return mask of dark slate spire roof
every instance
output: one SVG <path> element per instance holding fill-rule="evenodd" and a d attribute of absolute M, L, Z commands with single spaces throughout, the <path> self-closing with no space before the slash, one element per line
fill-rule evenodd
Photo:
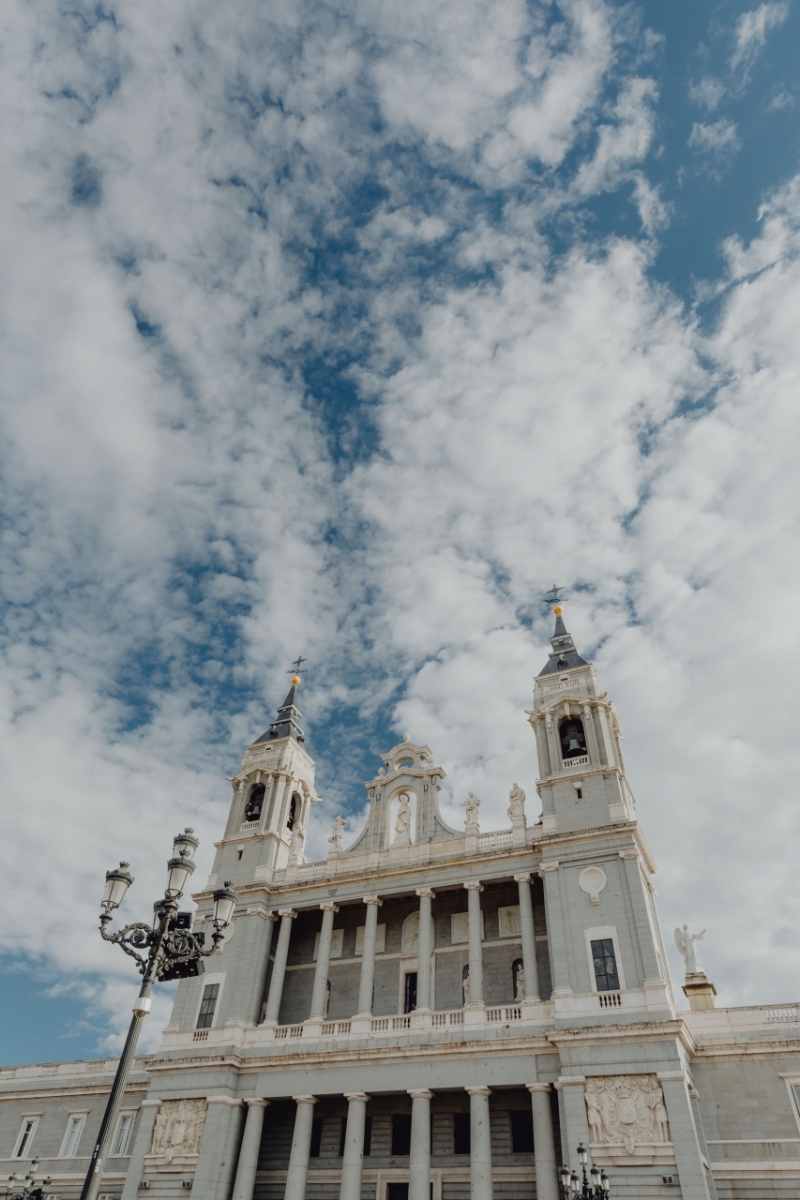
<path fill-rule="evenodd" d="M 268 742 L 280 738 L 291 737 L 301 744 L 305 741 L 304 734 L 298 723 L 301 714 L 296 704 L 297 690 L 295 683 L 292 683 L 290 690 L 281 706 L 277 710 L 277 719 L 270 725 L 269 729 L 256 740 L 253 745 Z"/>
<path fill-rule="evenodd" d="M 578 655 L 572 638 L 566 628 L 560 612 L 557 612 L 554 633 L 551 642 L 552 649 L 548 662 L 539 675 L 543 676 L 589 664 Z"/>

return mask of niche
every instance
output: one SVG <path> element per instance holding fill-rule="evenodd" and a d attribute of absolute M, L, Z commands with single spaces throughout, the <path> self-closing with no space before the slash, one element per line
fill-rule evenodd
<path fill-rule="evenodd" d="M 404 790 L 392 797 L 387 806 L 386 813 L 387 823 L 385 844 L 389 846 L 395 843 L 401 845 L 414 842 L 416 837 L 416 819 L 417 797 L 413 792 Z"/>
<path fill-rule="evenodd" d="M 254 822 L 260 820 L 265 797 L 266 788 L 264 784 L 256 784 L 251 791 L 245 807 L 244 816 L 245 822 Z"/>
<path fill-rule="evenodd" d="M 587 755 L 587 749 L 583 723 L 578 717 L 567 717 L 562 722 L 559 728 L 559 733 L 561 744 L 562 756 L 564 760 Z"/>
<path fill-rule="evenodd" d="M 292 831 L 297 821 L 300 814 L 301 802 L 299 795 L 295 792 L 291 798 L 286 826 L 289 831 Z"/>

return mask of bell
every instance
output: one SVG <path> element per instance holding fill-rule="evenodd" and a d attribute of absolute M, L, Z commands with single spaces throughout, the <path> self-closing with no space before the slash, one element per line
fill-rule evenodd
<path fill-rule="evenodd" d="M 582 749 L 576 737 L 573 735 L 570 739 L 568 747 L 568 755 L 573 755 L 576 753 L 580 754 Z"/>

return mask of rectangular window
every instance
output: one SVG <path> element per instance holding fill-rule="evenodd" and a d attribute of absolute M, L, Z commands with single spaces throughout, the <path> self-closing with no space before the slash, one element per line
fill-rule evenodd
<path fill-rule="evenodd" d="M 598 991 L 615 991 L 620 989 L 620 985 L 613 941 L 610 937 L 597 940 L 591 940 L 591 950 L 596 982 Z"/>
<path fill-rule="evenodd" d="M 389 1182 L 387 1185 L 387 1200 L 408 1200 L 409 1192 L 409 1186 L 408 1182 Z"/>
<path fill-rule="evenodd" d="M 110 1153 L 111 1156 L 121 1156 L 125 1155 L 128 1140 L 133 1121 L 133 1114 L 127 1113 L 123 1113 L 119 1117 Z"/>
<path fill-rule="evenodd" d="M 398 1157 L 410 1155 L 411 1127 L 411 1114 L 393 1114 L 392 1119 L 392 1129 L 391 1154 Z"/>
<path fill-rule="evenodd" d="M 212 1026 L 216 1004 L 220 988 L 220 984 L 209 984 L 205 986 L 198 1016 L 197 1025 L 197 1029 L 209 1028 Z"/>
<path fill-rule="evenodd" d="M 365 1119 L 364 1140 L 364 1148 L 363 1150 L 364 1156 L 371 1156 L 371 1150 L 372 1122 L 372 1116 L 367 1115 Z"/>
<path fill-rule="evenodd" d="M 404 997 L 404 1013 L 408 1014 L 415 1010 L 417 1005 L 417 972 L 405 974 Z"/>
<path fill-rule="evenodd" d="M 321 1145 L 323 1126 L 323 1118 L 313 1118 L 312 1126 L 312 1130 L 310 1148 L 310 1157 L 319 1158 Z"/>
<path fill-rule="evenodd" d="M 13 1152 L 12 1157 L 17 1158 L 25 1157 L 29 1153 L 30 1147 L 38 1121 L 38 1117 L 31 1117 L 29 1118 L 24 1118 L 22 1124 Z"/>
<path fill-rule="evenodd" d="M 453 1114 L 453 1153 L 457 1155 L 470 1155 L 471 1149 L 470 1112 L 458 1112 Z"/>
<path fill-rule="evenodd" d="M 86 1115 L 81 1114 L 79 1115 L 69 1115 L 67 1126 L 59 1157 L 64 1158 L 70 1158 L 75 1156 L 80 1136 Z"/>
<path fill-rule="evenodd" d="M 512 1153 L 532 1153 L 534 1148 L 533 1143 L 532 1114 L 530 1109 L 526 1110 L 514 1111 L 509 1112 L 511 1134 Z"/>

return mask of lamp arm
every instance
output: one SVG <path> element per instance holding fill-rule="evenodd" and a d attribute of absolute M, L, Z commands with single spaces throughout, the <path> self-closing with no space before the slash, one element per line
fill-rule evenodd
<path fill-rule="evenodd" d="M 103 939 L 118 945 L 139 964 L 140 973 L 144 974 L 148 964 L 148 958 L 137 952 L 149 950 L 152 946 L 156 936 L 156 931 L 146 924 L 140 922 L 129 924 L 118 931 L 110 934 L 106 932 L 106 927 L 111 918 L 107 913 L 101 917 L 100 932 Z"/>

